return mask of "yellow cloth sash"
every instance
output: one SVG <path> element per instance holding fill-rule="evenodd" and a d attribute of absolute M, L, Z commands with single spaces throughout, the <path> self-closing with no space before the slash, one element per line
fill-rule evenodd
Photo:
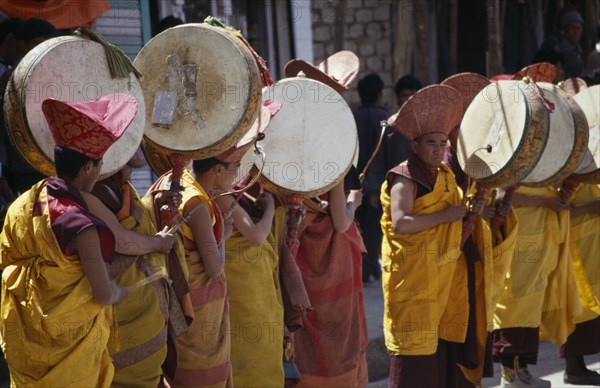
<path fill-rule="evenodd" d="M 391 355 L 430 355 L 436 352 L 439 338 L 462 343 L 466 334 L 468 311 L 465 307 L 468 303 L 466 275 L 466 266 L 460 250 L 462 222 L 445 223 L 414 234 L 396 234 L 393 229 L 390 208 L 390 196 L 386 181 L 381 189 L 381 201 L 383 208 L 383 214 L 381 222 L 383 233 L 382 251 L 383 267 L 382 279 L 384 298 L 384 335 L 387 348 Z M 452 205 L 460 204 L 461 194 L 452 172 L 443 164 L 438 170 L 436 182 L 432 192 L 415 199 L 413 215 L 425 215 L 443 210 Z M 448 297 L 452 290 L 452 298 Z"/>
<path fill-rule="evenodd" d="M 519 231 L 513 259 L 503 287 L 501 295 L 496 307 L 494 319 L 494 329 L 522 327 L 539 327 L 547 338 L 557 344 L 563 344 L 574 328 L 574 319 L 581 311 L 571 256 L 570 245 L 570 220 L 568 211 L 562 211 L 559 215 L 553 210 L 543 207 L 515 207 L 519 223 Z M 532 188 L 520 187 L 516 192 L 525 195 L 543 197 L 556 197 L 556 192 L 549 188 Z"/>
<path fill-rule="evenodd" d="M 107 347 L 112 318 L 112 308 L 95 302 L 88 279 L 85 275 L 77 255 L 67 257 L 63 255 L 51 228 L 44 182 L 40 182 L 17 199 L 9 209 L 0 239 L 0 266 L 3 270 L 2 279 L 2 298 L 0 308 L 0 343 L 9 366 L 13 386 L 66 387 L 109 387 L 113 377 L 113 368 Z M 35 204 L 44 208 L 40 215 L 32 216 Z"/>
<path fill-rule="evenodd" d="M 279 280 L 279 244 L 285 224 L 285 207 L 278 207 L 276 211 L 271 230 L 264 244 L 257 247 L 235 229 L 226 243 L 226 272 L 228 283 L 232 344 L 231 355 L 234 381 L 236 386 L 245 387 L 284 387 L 284 377 L 282 364 L 283 352 L 283 305 Z"/>
<path fill-rule="evenodd" d="M 112 332 L 109 344 L 109 351 L 115 362 L 115 375 L 112 383 L 112 387 L 158 386 L 162 373 L 162 364 L 166 356 L 166 330 L 168 315 L 169 294 L 162 280 L 131 290 L 128 298 L 114 308 L 115 319 L 117 323 L 117 330 Z M 151 253 L 138 258 L 117 254 L 111 265 L 118 266 L 120 261 L 135 261 L 124 270 L 115 280 L 117 284 L 128 287 L 165 267 L 164 254 L 160 253 Z M 144 235 L 152 236 L 157 232 L 151 215 L 142 205 L 141 201 L 134 188 L 128 184 L 136 202 L 127 206 L 130 210 L 136 206 L 145 210 L 140 224 L 136 226 L 137 222 L 133 216 L 129 215 L 119 222 L 127 229 L 132 230 Z"/>

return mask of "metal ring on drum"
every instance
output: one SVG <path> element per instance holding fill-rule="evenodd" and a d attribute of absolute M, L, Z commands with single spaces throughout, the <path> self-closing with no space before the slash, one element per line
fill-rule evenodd
<path fill-rule="evenodd" d="M 144 135 L 146 146 L 161 150 L 164 154 L 177 153 L 193 159 L 203 159 L 213 157 L 220 154 L 235 144 L 251 127 L 259 113 L 262 82 L 257 64 L 248 47 L 237 37 L 229 31 L 201 23 L 173 27 L 156 36 L 144 46 L 134 61 L 137 68 L 145 74 L 142 84 L 147 105 L 146 128 Z M 163 170 L 162 165 L 155 168 L 149 158 L 150 165 L 155 169 Z"/>
<path fill-rule="evenodd" d="M 585 155 L 582 161 L 576 169 L 574 175 L 578 180 L 582 182 L 595 184 L 600 183 L 600 85 L 595 85 L 581 91 L 573 97 L 585 114 L 589 128 L 589 138 Z"/>
<path fill-rule="evenodd" d="M 274 85 L 263 89 L 263 99 L 281 101 L 282 107 L 271 120 L 265 131 L 265 138 L 257 144 L 265 154 L 265 163 L 260 182 L 267 190 L 280 195 L 298 194 L 308 197 L 315 197 L 328 191 L 341 182 L 352 165 L 358 145 L 356 126 L 351 110 L 341 95 L 332 88 L 318 81 L 306 78 L 295 77 L 283 79 Z M 263 166 L 260 160 L 257 156 L 254 163 L 256 168 Z"/>
<path fill-rule="evenodd" d="M 561 184 L 564 179 L 571 175 L 582 160 L 587 148 L 589 131 L 587 121 L 583 112 L 577 103 L 571 98 L 559 87 L 550 83 L 541 82 L 537 84 L 544 93 L 544 96 L 554 104 L 554 110 L 550 115 L 550 125 L 548 139 L 539 161 L 534 168 L 522 181 L 522 185 L 537 187 L 542 187 Z"/>
<path fill-rule="evenodd" d="M 25 56 L 14 70 L 6 89 L 4 107 L 8 134 L 14 145 L 28 163 L 47 177 L 55 174 L 54 161 L 54 142 L 41 108 L 43 100 L 50 98 L 73 102 L 88 101 L 104 96 L 126 93 L 135 97 L 138 102 L 137 114 L 121 138 L 109 148 L 103 158 L 104 162 L 100 174 L 100 179 L 106 178 L 121 169 L 134 155 L 142 140 L 146 113 L 143 94 L 138 79 L 131 73 L 128 78 L 112 79 L 110 73 L 105 51 L 102 45 L 87 39 L 71 36 L 65 36 L 50 39 L 38 45 Z"/>
<path fill-rule="evenodd" d="M 462 169 L 473 179 L 490 187 L 507 187 L 517 184 L 531 172 L 540 158 L 548 138 L 550 116 L 533 86 L 522 81 L 496 81 L 479 92 L 468 107 L 461 122 L 457 147 L 457 156 Z"/>

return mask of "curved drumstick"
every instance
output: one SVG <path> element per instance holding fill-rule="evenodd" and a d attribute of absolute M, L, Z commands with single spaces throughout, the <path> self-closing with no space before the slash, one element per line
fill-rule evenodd
<path fill-rule="evenodd" d="M 365 165 L 362 171 L 359 175 L 359 180 L 361 184 L 362 185 L 365 179 L 366 173 L 371 164 L 381 147 L 387 126 L 388 125 L 387 121 L 383 120 L 381 121 L 380 122 L 381 130 L 377 145 L 376 146 L 371 156 Z"/>
<path fill-rule="evenodd" d="M 157 280 L 164 278 L 168 278 L 168 274 L 166 269 L 161 267 L 160 270 L 159 270 L 147 277 L 138 281 L 132 285 L 126 288 L 130 291 L 134 289 L 138 288 L 151 283 Z"/>
<path fill-rule="evenodd" d="M 247 185 L 237 190 L 231 191 L 225 191 L 201 201 L 197 206 L 187 213 L 182 216 L 168 231 L 169 234 L 173 234 L 175 232 L 180 228 L 182 224 L 186 223 L 194 212 L 203 204 L 222 197 L 229 195 L 233 195 L 242 194 L 246 192 L 249 188 L 253 186 L 260 177 L 264 168 L 265 164 L 265 156 L 264 152 L 259 149 L 255 142 L 254 147 L 254 151 L 256 154 L 261 156 L 262 162 L 261 167 L 255 177 L 253 177 Z"/>

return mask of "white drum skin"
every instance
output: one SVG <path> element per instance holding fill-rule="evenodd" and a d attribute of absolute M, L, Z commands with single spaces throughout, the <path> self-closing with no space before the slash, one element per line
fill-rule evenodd
<path fill-rule="evenodd" d="M 549 113 L 543 105 L 532 86 L 520 81 L 511 81 L 494 82 L 477 94 L 465 112 L 461 123 L 457 148 L 457 156 L 462 169 L 472 178 L 493 187 L 507 187 L 518 183 L 532 171 L 540 157 L 548 137 L 549 121 Z"/>
<path fill-rule="evenodd" d="M 142 83 L 147 107 L 145 141 L 167 153 L 175 152 L 188 156 L 192 159 L 204 159 L 218 155 L 235 144 L 250 128 L 258 115 L 262 84 L 257 64 L 250 51 L 236 36 L 222 28 L 213 27 L 203 22 L 173 27 L 156 36 L 143 47 L 133 63 L 145 76 Z M 177 97 L 171 125 L 153 123 L 155 104 L 161 93 L 171 93 Z M 195 70 L 181 82 L 185 66 L 192 66 Z"/>
<path fill-rule="evenodd" d="M 265 154 L 265 164 L 262 175 L 261 182 L 267 189 L 278 194 L 300 194 L 310 198 L 325 193 L 343 180 L 354 160 L 358 144 L 356 126 L 351 110 L 340 94 L 330 87 L 318 81 L 306 78 L 287 78 L 270 87 L 263 89 L 263 100 L 272 99 L 282 102 L 282 107 L 272 119 L 265 131 L 265 139 L 258 144 Z M 258 169 L 263 165 L 260 157 L 256 157 L 254 164 Z"/>
<path fill-rule="evenodd" d="M 574 175 L 582 182 L 591 183 L 600 183 L 600 85 L 595 85 L 581 91 L 572 98 L 579 104 L 585 115 L 589 126 L 589 137 L 587 151 L 585 156 L 575 171 Z"/>
<path fill-rule="evenodd" d="M 550 83 L 541 82 L 537 84 L 543 92 L 545 97 L 554 104 L 554 110 L 550 115 L 550 124 L 548 140 L 538 163 L 529 175 L 523 179 L 522 183 L 529 186 L 542 187 L 553 185 L 560 185 L 564 179 L 572 173 L 582 160 L 588 143 L 588 126 L 583 112 L 577 103 L 572 99 L 559 87 Z"/>
<path fill-rule="evenodd" d="M 112 79 L 103 46 L 90 40 L 72 36 L 64 36 L 48 40 L 37 46 L 24 57 L 15 70 L 8 84 L 5 97 L 5 115 L 9 136 L 26 161 L 43 174 L 50 176 L 55 174 L 54 165 L 54 146 L 51 134 L 41 108 L 42 103 L 47 97 L 72 102 L 90 101 L 103 96 L 126 93 L 135 97 L 138 102 L 137 112 L 132 122 L 119 140 L 111 146 L 104 156 L 100 179 L 106 178 L 121 169 L 132 157 L 141 143 L 144 129 L 146 112 L 143 93 L 137 78 L 131 73 L 128 78 Z"/>

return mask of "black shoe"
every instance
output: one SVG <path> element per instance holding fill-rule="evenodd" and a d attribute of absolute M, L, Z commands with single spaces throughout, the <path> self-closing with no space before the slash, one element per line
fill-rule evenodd
<path fill-rule="evenodd" d="M 586 370 L 583 374 L 579 375 L 570 375 L 565 372 L 562 380 L 566 383 L 574 385 L 587 385 L 600 386 L 600 374 L 594 371 L 590 370 Z"/>

